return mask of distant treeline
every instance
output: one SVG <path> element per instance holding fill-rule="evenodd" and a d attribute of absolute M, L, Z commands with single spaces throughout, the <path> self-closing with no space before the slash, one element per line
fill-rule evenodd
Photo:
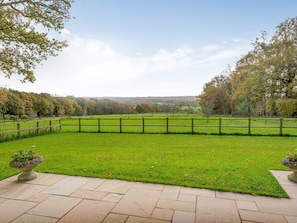
<path fill-rule="evenodd" d="M 119 102 L 120 98 L 116 98 L 112 100 L 108 98 L 83 98 L 81 97 L 77 98 L 72 96 L 64 97 L 53 96 L 46 93 L 39 93 L 41 94 L 34 93 L 22 92 L 10 89 L 0 88 L 0 109 L 1 119 L 11 119 L 24 118 L 22 119 L 41 117 L 49 117 L 76 116 L 95 115 L 118 114 L 149 113 L 176 113 L 181 112 L 194 113 L 198 112 L 196 108 L 197 104 L 195 97 L 168 97 L 164 98 L 160 97 L 153 97 L 154 103 L 151 103 L 152 98 L 132 98 L 123 98 L 126 102 Z"/>

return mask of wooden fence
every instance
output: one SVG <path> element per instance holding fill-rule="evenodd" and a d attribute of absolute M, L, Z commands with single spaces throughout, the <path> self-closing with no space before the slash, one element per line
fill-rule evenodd
<path fill-rule="evenodd" d="M 268 118 L 200 118 L 152 117 L 130 117 L 114 118 L 106 117 L 94 118 L 54 119 L 37 120 L 20 122 L 6 122 L 0 123 L 0 141 L 3 141 L 13 139 L 18 139 L 24 137 L 33 136 L 56 131 L 77 132 L 117 133 L 175 133 L 180 134 L 184 133 L 193 134 L 213 134 L 222 135 L 226 134 L 235 135 L 284 135 L 297 136 L 297 119 L 275 118 L 274 119 Z"/>
<path fill-rule="evenodd" d="M 15 122 L 4 122 L 0 124 L 0 141 L 4 141 L 14 139 L 18 139 L 30 136 L 40 135 L 43 134 L 57 131 L 61 131 L 62 129 L 61 119 L 46 119 L 42 120 L 27 121 Z"/>
<path fill-rule="evenodd" d="M 204 134 L 233 134 L 248 135 L 293 135 L 297 136 L 297 119 L 275 118 L 168 118 L 170 117 L 162 118 L 128 118 L 88 118 L 68 119 L 62 120 L 63 131 L 94 132 L 105 132 L 128 133 L 181 133 Z"/>

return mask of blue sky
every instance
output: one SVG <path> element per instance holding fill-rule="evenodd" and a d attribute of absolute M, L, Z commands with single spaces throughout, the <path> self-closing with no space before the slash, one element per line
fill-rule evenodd
<path fill-rule="evenodd" d="M 204 84 L 223 71 L 229 64 L 233 68 L 236 61 L 243 55 L 253 48 L 251 44 L 255 38 L 260 37 L 261 31 L 266 30 L 271 36 L 275 31 L 275 27 L 286 19 L 297 16 L 297 1 L 293 0 L 206 0 L 80 0 L 76 0 L 70 12 L 76 18 L 67 23 L 59 38 L 68 40 L 70 46 L 54 58 L 49 59 L 36 69 L 36 75 L 37 80 L 34 84 L 28 83 L 24 84 L 20 83 L 17 76 L 7 79 L 0 77 L 1 86 L 22 91 L 42 93 L 43 92 L 63 96 L 71 95 L 77 97 L 94 96 L 176 96 L 199 95 L 202 91 Z"/>

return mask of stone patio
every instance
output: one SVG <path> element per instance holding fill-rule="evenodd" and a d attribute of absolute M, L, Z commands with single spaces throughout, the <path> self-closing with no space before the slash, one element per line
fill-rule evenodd
<path fill-rule="evenodd" d="M 291 223 L 297 222 L 297 185 L 287 180 L 288 171 L 271 171 L 291 199 L 282 199 L 267 197 L 238 194 L 201 189 L 165 185 L 102 179 L 38 173 L 38 178 L 28 182 L 18 182 L 16 175 L 0 182 L 0 223 L 10 222 L 15 223 L 58 223 L 75 222 L 90 223 L 94 222 L 113 223 L 166 223 L 170 222 L 177 223 L 201 223 L 217 222 L 221 223 L 254 222 L 262 222 Z"/>

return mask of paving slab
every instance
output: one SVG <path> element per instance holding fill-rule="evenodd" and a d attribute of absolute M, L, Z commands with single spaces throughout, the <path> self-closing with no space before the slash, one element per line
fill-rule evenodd
<path fill-rule="evenodd" d="M 241 222 L 240 217 L 238 213 L 238 209 L 235 201 L 226 199 L 216 198 L 209 197 L 199 196 L 197 200 L 196 219 L 196 223 L 201 222 L 214 223 L 218 222 L 223 223 L 239 223 Z"/>
<path fill-rule="evenodd" d="M 284 199 L 268 197 L 260 196 L 255 196 L 254 198 L 257 206 L 259 209 L 259 211 L 263 212 L 279 214 L 283 214 L 293 216 L 297 216 L 297 200 L 295 199 Z"/>
<path fill-rule="evenodd" d="M 197 195 L 189 194 L 179 194 L 178 201 L 182 201 L 192 203 L 196 203 L 197 199 Z"/>
<path fill-rule="evenodd" d="M 151 216 L 152 218 L 157 219 L 171 221 L 173 217 L 174 211 L 175 210 L 163 209 L 159 208 L 155 208 Z"/>
<path fill-rule="evenodd" d="M 22 183 L 19 183 L 15 184 L 5 192 L 0 194 L 0 197 L 3 198 L 8 198 L 21 200 L 25 200 L 42 191 L 46 189 L 47 187 L 48 186 L 41 185 L 25 184 L 27 183 L 21 184 Z"/>
<path fill-rule="evenodd" d="M 86 183 L 86 184 L 81 187 L 81 189 L 86 190 L 94 190 L 100 185 L 107 180 L 103 179 L 97 178 L 89 178 L 89 179 Z"/>
<path fill-rule="evenodd" d="M 111 210 L 114 207 L 115 203 L 102 201 L 88 200 L 83 200 L 69 212 L 58 221 L 60 223 L 69 223 L 78 222 L 95 223 L 102 222 Z"/>
<path fill-rule="evenodd" d="M 101 200 L 108 194 L 105 192 L 94 191 L 86 190 L 79 189 L 77 190 L 70 195 L 72 197 L 76 197 L 84 199 L 97 200 Z"/>
<path fill-rule="evenodd" d="M 35 203 L 40 203 L 49 198 L 51 195 L 42 193 L 38 193 L 34 195 L 28 199 L 26 200 L 28 201 L 37 202 Z"/>
<path fill-rule="evenodd" d="M 29 211 L 28 212 L 29 214 L 38 215 L 56 218 L 60 218 L 73 208 L 80 202 L 82 201 L 82 199 L 63 196 L 56 196 L 54 195 L 52 196 Z"/>
<path fill-rule="evenodd" d="M 195 223 L 195 213 L 184 212 L 180 211 L 175 211 L 173 218 L 172 223 Z"/>
<path fill-rule="evenodd" d="M 262 212 L 249 211 L 245 210 L 240 210 L 239 212 L 242 220 L 245 221 L 252 222 L 265 223 L 269 222 L 270 223 L 287 223 L 287 222 L 284 216 L 282 215 L 268 213 Z"/>
<path fill-rule="evenodd" d="M 126 223 L 168 223 L 171 221 L 167 221 L 155 219 L 146 218 L 134 216 L 129 216 L 128 221 L 127 219 Z"/>
<path fill-rule="evenodd" d="M 54 223 L 58 221 L 60 219 L 56 218 L 46 217 L 42 216 L 34 215 L 25 214 L 15 220 L 10 223 Z"/>
<path fill-rule="evenodd" d="M 240 201 L 236 201 L 238 209 L 245 210 L 255 211 L 259 211 L 257 206 L 255 202 L 245 201 L 244 201 L 238 200 Z"/>
<path fill-rule="evenodd" d="M 1 199 L 1 194 L 3 194 L 9 191 L 9 188 L 0 188 L 0 197 Z"/>
<path fill-rule="evenodd" d="M 37 173 L 37 178 L 31 181 L 26 182 L 28 183 L 37 184 L 50 186 L 58 182 L 67 177 L 69 176 L 65 175 L 49 174 L 47 174 Z"/>
<path fill-rule="evenodd" d="M 165 186 L 160 197 L 160 199 L 171 200 L 178 200 L 178 199 L 180 192 L 181 187 L 177 186 Z"/>
<path fill-rule="evenodd" d="M 285 216 L 286 219 L 288 223 L 296 223 L 297 221 L 297 217 L 291 216 Z"/>
<path fill-rule="evenodd" d="M 12 221 L 19 217 L 23 214 L 37 205 L 37 203 L 25 201 L 15 200 L 6 200 L 0 203 L 0 209 L 1 217 L 0 215 L 1 223 L 7 223 Z"/>
<path fill-rule="evenodd" d="M 161 193 L 161 191 L 155 190 L 144 189 L 136 188 L 131 188 L 124 196 L 115 207 L 112 211 L 112 212 L 131 215 L 143 217 L 150 217 L 153 211 Z"/>
<path fill-rule="evenodd" d="M 116 203 L 120 201 L 124 195 L 122 194 L 121 194 L 110 193 L 106 195 L 102 200 L 105 201 L 114 202 Z"/>
<path fill-rule="evenodd" d="M 178 211 L 190 212 L 195 213 L 196 204 L 191 203 L 187 202 L 180 201 L 166 200 L 161 200 L 161 198 L 158 202 L 156 207 L 160 208 L 173 210 Z"/>
<path fill-rule="evenodd" d="M 125 223 L 128 217 L 128 215 L 119 214 L 111 213 L 104 219 L 103 223 Z"/>
<path fill-rule="evenodd" d="M 117 180 L 106 180 L 95 189 L 97 191 L 109 192 L 116 193 L 125 194 L 131 188 L 134 183 L 134 182 L 123 181 Z"/>
<path fill-rule="evenodd" d="M 64 195 L 66 196 L 71 194 L 85 184 L 88 180 L 88 178 L 84 177 L 79 177 L 69 176 L 65 178 L 56 183 L 50 187 L 43 191 L 43 193 L 59 195 Z"/>
<path fill-rule="evenodd" d="M 279 183 L 286 192 L 290 198 L 297 198 L 297 183 L 292 182 L 288 180 L 288 174 L 292 173 L 292 171 L 280 171 L 270 170 L 270 171 L 274 177 L 278 180 Z"/>

